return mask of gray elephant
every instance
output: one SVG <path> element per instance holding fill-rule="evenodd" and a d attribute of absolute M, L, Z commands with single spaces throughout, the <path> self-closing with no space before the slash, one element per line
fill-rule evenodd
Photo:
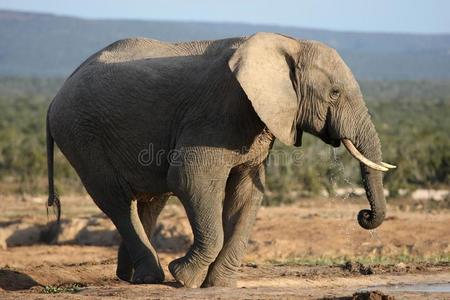
<path fill-rule="evenodd" d="M 58 201 L 53 188 L 53 142 L 57 144 L 79 176 L 88 192 L 98 206 L 114 223 L 123 240 L 118 252 L 117 277 L 133 283 L 161 283 L 165 278 L 156 252 L 149 240 L 157 218 L 170 195 L 176 195 L 184 206 L 194 235 L 194 241 L 186 255 L 171 262 L 168 268 L 176 280 L 187 287 L 231 286 L 235 284 L 234 274 L 242 259 L 252 225 L 263 195 L 265 176 L 264 164 L 275 138 L 288 145 L 300 146 L 303 131 L 321 138 L 326 143 L 338 147 L 342 141 L 352 155 L 361 161 L 361 172 L 371 209 L 361 211 L 357 217 L 362 228 L 373 229 L 380 225 L 386 215 L 381 172 L 393 166 L 382 162 L 380 142 L 366 107 L 359 87 L 350 70 L 335 50 L 315 41 L 298 40 L 274 33 L 258 33 L 250 37 L 180 43 L 167 43 L 149 39 L 127 39 L 118 41 L 92 55 L 71 74 L 53 100 L 47 113 L 47 133 L 49 188 L 49 206 Z"/>

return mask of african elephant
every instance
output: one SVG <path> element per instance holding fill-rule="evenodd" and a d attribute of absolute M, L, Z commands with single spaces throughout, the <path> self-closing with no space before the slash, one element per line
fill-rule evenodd
<path fill-rule="evenodd" d="M 194 241 L 186 255 L 171 262 L 168 268 L 176 280 L 187 287 L 232 286 L 235 281 L 233 276 L 242 259 L 252 225 L 263 195 L 265 183 L 265 162 L 275 138 L 288 145 L 300 146 L 303 132 L 309 133 L 336 147 L 342 142 L 361 163 L 361 172 L 371 209 L 359 212 L 358 221 L 363 228 L 372 229 L 380 225 L 386 215 L 381 172 L 393 166 L 382 162 L 380 142 L 366 107 L 359 87 L 350 70 L 335 50 L 315 41 L 299 40 L 273 33 L 258 33 L 250 37 L 176 43 L 167 43 L 149 39 L 137 38 L 120 40 L 92 55 L 71 74 L 50 104 L 47 116 L 47 139 L 49 186 L 49 206 L 59 201 L 54 192 L 53 179 L 53 147 L 54 141 L 76 171 L 87 191 L 101 210 L 113 221 L 123 239 L 118 252 L 117 277 L 133 283 L 158 283 L 164 281 L 164 274 L 150 238 L 155 222 L 169 195 L 176 195 L 184 206 L 194 235 Z"/>

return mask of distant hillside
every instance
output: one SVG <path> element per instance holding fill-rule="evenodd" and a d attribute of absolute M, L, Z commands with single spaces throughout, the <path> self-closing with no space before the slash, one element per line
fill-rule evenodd
<path fill-rule="evenodd" d="M 259 31 L 279 32 L 298 38 L 320 40 L 336 48 L 342 55 L 359 79 L 371 80 L 376 79 L 390 80 L 399 79 L 450 79 L 450 34 L 444 35 L 399 34 L 342 32 L 279 26 L 219 23 L 118 20 L 95 20 L 61 16 L 0 10 L 0 75 L 23 75 L 66 76 L 87 57 L 97 50 L 118 39 L 137 36 L 148 37 L 168 41 L 179 41 L 199 39 L 215 39 L 236 36 L 249 35 Z"/>

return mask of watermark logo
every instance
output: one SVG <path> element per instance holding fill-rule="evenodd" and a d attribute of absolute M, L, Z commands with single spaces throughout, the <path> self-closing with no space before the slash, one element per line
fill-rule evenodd
<path fill-rule="evenodd" d="M 239 149 L 232 150 L 226 149 L 211 148 L 209 153 L 207 148 L 197 148 L 191 147 L 179 149 L 156 149 L 154 144 L 150 143 L 146 148 L 141 150 L 138 155 L 138 160 L 139 164 L 145 167 L 156 166 L 180 166 L 188 164 L 193 164 L 198 165 L 208 163 L 212 163 L 211 158 L 207 158 L 208 154 L 212 156 L 214 165 L 232 165 L 242 156 L 247 156 L 248 159 L 254 159 L 261 158 L 265 159 L 266 166 L 275 166 L 300 165 L 304 159 L 304 153 L 299 149 L 288 150 L 282 149 L 276 149 L 269 151 L 266 149 L 250 149 L 246 146 Z"/>

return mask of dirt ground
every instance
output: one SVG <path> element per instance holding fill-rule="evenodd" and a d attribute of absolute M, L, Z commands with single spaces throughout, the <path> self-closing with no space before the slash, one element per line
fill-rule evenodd
<path fill-rule="evenodd" d="M 404 285 L 438 283 L 450 283 L 450 209 L 431 209 L 428 205 L 407 199 L 395 201 L 388 205 L 388 217 L 382 226 L 374 231 L 366 231 L 358 227 L 355 217 L 359 209 L 367 207 L 363 199 L 315 199 L 301 200 L 294 204 L 282 207 L 265 207 L 260 210 L 244 261 L 238 273 L 238 288 L 187 289 L 180 287 L 166 270 L 166 283 L 159 285 L 131 285 L 114 278 L 117 246 L 120 239 L 109 220 L 96 208 L 88 197 L 74 196 L 62 196 L 63 215 L 62 232 L 57 238 L 51 239 L 51 244 L 45 244 L 49 239 L 44 197 L 0 195 L 0 299 L 93 298 L 217 299 L 284 299 L 288 298 L 313 299 L 409 299 L 450 299 L 450 292 L 405 291 L 398 288 Z M 184 254 L 193 239 L 183 208 L 174 202 L 168 205 L 162 213 L 153 242 L 159 250 L 160 258 L 165 268 L 171 260 Z M 381 293 L 366 293 L 377 290 Z M 55 218 L 50 212 L 49 219 Z"/>

